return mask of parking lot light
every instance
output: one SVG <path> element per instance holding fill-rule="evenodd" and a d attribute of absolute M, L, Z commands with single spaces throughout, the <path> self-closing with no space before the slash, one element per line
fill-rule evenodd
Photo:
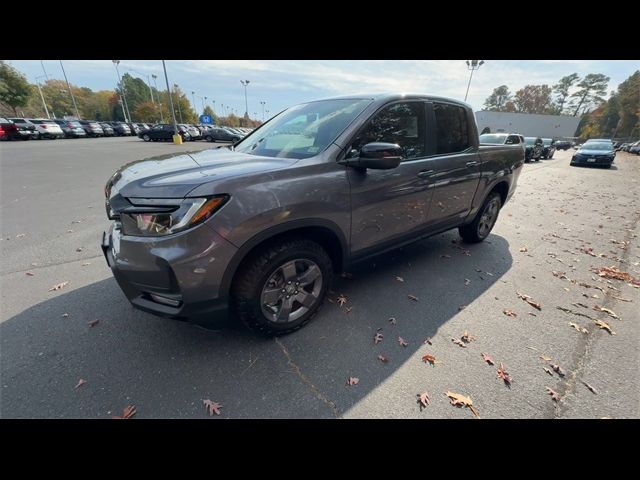
<path fill-rule="evenodd" d="M 128 107 L 126 104 L 126 99 L 124 86 L 121 79 L 119 72 L 118 66 L 121 60 L 112 60 L 116 69 L 118 80 L 121 90 L 121 103 L 124 119 L 126 123 L 130 122 L 130 116 L 127 120 L 127 115 Z"/>
<path fill-rule="evenodd" d="M 36 77 L 36 84 L 41 98 L 46 115 L 48 119 L 52 118 L 50 117 L 48 109 L 46 105 L 42 90 L 40 85 L 39 78 L 46 77 L 43 75 L 44 76 L 40 76 Z"/>
<path fill-rule="evenodd" d="M 76 115 L 79 120 L 81 119 L 73 93 L 69 83 L 61 60 L 60 59 L 60 64 L 62 69 L 69 92 L 73 102 Z"/>
<path fill-rule="evenodd" d="M 170 107 L 171 112 L 173 121 L 174 128 L 173 143 L 176 144 L 182 144 L 182 138 L 179 133 L 176 120 L 170 88 L 166 68 L 165 62 L 166 61 L 162 60 L 167 89 L 169 97 Z"/>
<path fill-rule="evenodd" d="M 466 64 L 468 68 L 471 72 L 466 92 L 464 100 L 466 103 L 467 99 L 470 85 L 473 75 L 474 71 L 477 70 L 485 63 L 484 60 L 468 60 L 467 59 Z"/>

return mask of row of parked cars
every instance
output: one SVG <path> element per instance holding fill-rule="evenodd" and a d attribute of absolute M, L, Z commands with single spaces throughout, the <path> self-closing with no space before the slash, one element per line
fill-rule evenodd
<path fill-rule="evenodd" d="M 480 143 L 490 145 L 519 145 L 524 148 L 525 162 L 538 161 L 541 159 L 551 159 L 557 149 L 561 149 L 565 150 L 571 147 L 571 142 L 557 141 L 551 138 L 531 137 L 526 137 L 517 133 L 487 133 L 480 135 Z"/>
<path fill-rule="evenodd" d="M 614 146 L 615 150 L 618 151 L 623 151 L 638 155 L 640 155 L 640 141 L 637 141 L 633 143 L 627 143 L 617 142 Z"/>
<path fill-rule="evenodd" d="M 113 121 L 104 122 L 88 120 L 43 119 L 23 118 L 8 118 L 0 117 L 0 140 L 17 140 L 100 137 L 137 135 L 145 141 L 171 139 L 173 132 L 173 125 L 162 124 L 154 125 L 143 123 L 137 123 Z M 184 124 L 179 124 L 178 128 L 184 141 L 190 141 L 203 139 L 209 141 L 221 141 L 236 142 L 243 138 L 252 129 L 242 128 L 218 127 Z"/>

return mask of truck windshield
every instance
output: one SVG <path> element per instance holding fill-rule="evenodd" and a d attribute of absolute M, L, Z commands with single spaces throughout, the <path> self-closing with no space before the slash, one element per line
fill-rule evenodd
<path fill-rule="evenodd" d="M 364 109 L 372 101 L 368 99 L 340 99 L 314 102 L 294 106 L 282 112 L 264 126 L 235 146 L 236 151 L 259 156 L 302 159 L 314 156 L 325 150 Z"/>

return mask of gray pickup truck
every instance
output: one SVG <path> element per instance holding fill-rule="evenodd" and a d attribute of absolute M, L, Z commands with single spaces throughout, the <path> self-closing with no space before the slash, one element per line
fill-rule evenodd
<path fill-rule="evenodd" d="M 232 316 L 266 334 L 284 334 L 302 327 L 318 312 L 335 272 L 343 272 L 351 263 L 455 227 L 466 242 L 480 242 L 488 236 L 504 203 L 512 196 L 525 159 L 522 149 L 511 146 L 479 146 L 477 128 L 471 106 L 454 100 L 426 95 L 395 94 L 391 95 L 341 97 L 301 104 L 284 110 L 232 147 L 139 160 L 121 168 L 108 181 L 105 189 L 107 215 L 114 221 L 109 231 L 103 234 L 102 247 L 108 263 L 127 298 L 136 307 L 155 314 L 207 323 Z"/>

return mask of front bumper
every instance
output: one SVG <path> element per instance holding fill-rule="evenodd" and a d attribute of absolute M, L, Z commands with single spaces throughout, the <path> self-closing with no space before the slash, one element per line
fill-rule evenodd
<path fill-rule="evenodd" d="M 225 322 L 228 317 L 227 292 L 221 291 L 221 283 L 225 269 L 238 249 L 224 239 L 205 223 L 187 231 L 164 237 L 136 237 L 123 235 L 115 222 L 108 231 L 103 233 L 101 246 L 108 264 L 125 295 L 134 307 L 161 316 L 186 320 L 205 325 L 210 325 Z"/>
<path fill-rule="evenodd" d="M 614 159 L 609 157 L 600 157 L 578 156 L 580 157 L 573 156 L 570 163 L 572 165 L 580 165 L 593 166 L 591 165 L 600 166 L 605 166 L 613 164 Z"/>

